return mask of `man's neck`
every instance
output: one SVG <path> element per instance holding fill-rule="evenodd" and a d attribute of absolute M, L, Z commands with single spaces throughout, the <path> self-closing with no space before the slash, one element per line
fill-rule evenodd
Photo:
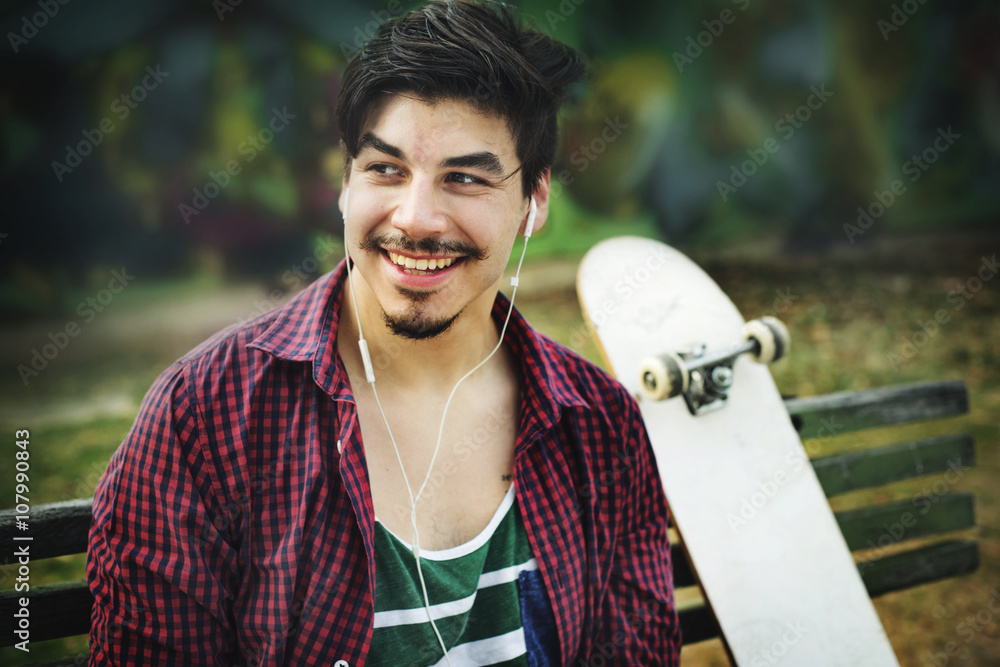
<path fill-rule="evenodd" d="M 344 292 L 338 326 L 338 349 L 348 365 L 348 370 L 363 368 L 358 343 L 358 323 L 359 315 L 376 377 L 383 387 L 388 379 L 399 388 L 411 388 L 426 391 L 449 391 L 461 377 L 487 357 L 499 340 L 499 330 L 491 315 L 495 291 L 489 290 L 480 298 L 468 305 L 445 332 L 430 338 L 414 340 L 392 333 L 383 319 L 381 310 L 367 286 L 355 271 L 354 280 L 357 297 L 357 311 L 349 283 L 345 279 Z"/>

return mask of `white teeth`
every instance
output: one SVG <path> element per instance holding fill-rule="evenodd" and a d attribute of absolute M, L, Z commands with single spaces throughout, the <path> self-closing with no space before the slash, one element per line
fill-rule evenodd
<path fill-rule="evenodd" d="M 395 264 L 406 269 L 414 269 L 418 271 L 430 271 L 447 268 L 455 262 L 455 258 L 416 259 L 408 257 L 389 251 L 388 254 L 391 261 Z"/>

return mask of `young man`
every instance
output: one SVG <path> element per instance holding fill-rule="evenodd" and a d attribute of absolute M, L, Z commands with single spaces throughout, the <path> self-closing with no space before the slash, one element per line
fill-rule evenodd
<path fill-rule="evenodd" d="M 635 404 L 623 388 L 603 372 L 530 328 L 498 290 L 517 235 L 541 227 L 547 217 L 558 105 L 584 68 L 577 52 L 523 26 L 505 7 L 467 2 L 435 2 L 384 25 L 347 67 L 337 113 L 348 158 L 340 203 L 350 259 L 281 308 L 220 334 L 181 359 L 158 379 L 96 492 L 88 572 L 94 601 L 91 664 L 326 665 L 675 665 L 679 655 L 679 628 L 673 602 L 666 506 L 652 451 Z"/>

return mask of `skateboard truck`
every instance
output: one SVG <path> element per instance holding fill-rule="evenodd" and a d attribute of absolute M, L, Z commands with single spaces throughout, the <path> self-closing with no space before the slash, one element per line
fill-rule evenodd
<path fill-rule="evenodd" d="M 692 415 L 698 416 L 723 407 L 728 397 L 727 393 L 733 382 L 733 366 L 737 357 L 746 353 L 756 362 L 769 364 L 783 357 L 789 348 L 790 338 L 787 328 L 777 318 L 766 316 L 746 323 L 743 329 L 743 342 L 723 350 L 708 351 L 706 345 L 698 344 L 686 351 L 662 354 L 644 359 L 640 366 L 642 392 L 650 399 L 660 401 L 682 394 Z"/>

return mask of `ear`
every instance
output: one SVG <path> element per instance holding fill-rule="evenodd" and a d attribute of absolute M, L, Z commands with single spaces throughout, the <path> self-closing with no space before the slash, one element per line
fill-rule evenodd
<path fill-rule="evenodd" d="M 544 225 L 547 219 L 549 207 L 549 201 L 551 189 L 550 175 L 550 170 L 546 169 L 543 173 L 533 192 L 534 197 L 537 210 L 535 220 L 533 226 L 532 234 L 537 233 Z M 523 234 L 526 226 L 530 204 L 526 206 L 519 229 L 519 233 Z"/>

